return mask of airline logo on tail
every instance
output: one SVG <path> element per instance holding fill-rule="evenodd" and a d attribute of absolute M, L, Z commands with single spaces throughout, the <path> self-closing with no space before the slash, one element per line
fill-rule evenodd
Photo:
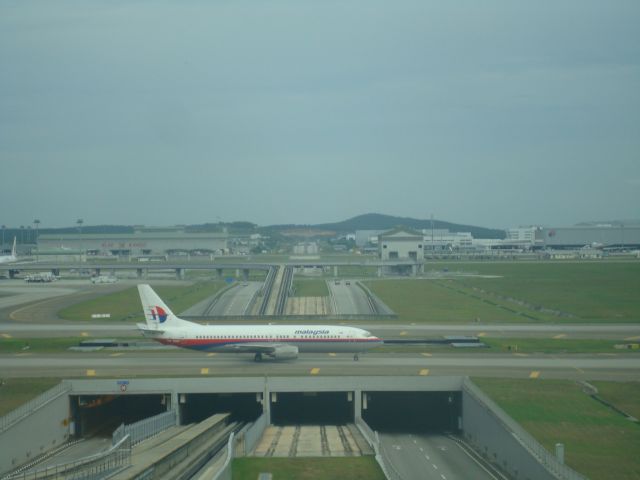
<path fill-rule="evenodd" d="M 167 314 L 164 309 L 158 306 L 156 306 L 151 308 L 151 313 L 153 320 L 159 321 L 161 323 L 165 322 L 167 319 Z"/>

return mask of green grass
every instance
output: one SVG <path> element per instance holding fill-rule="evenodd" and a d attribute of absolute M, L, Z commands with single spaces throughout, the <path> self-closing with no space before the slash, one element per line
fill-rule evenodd
<path fill-rule="evenodd" d="M 255 480 L 261 472 L 273 473 L 273 480 L 325 480 L 329 479 L 370 480 L 385 480 L 384 475 L 377 464 L 373 456 L 356 457 L 311 458 L 259 458 L 247 457 L 234 459 L 232 465 L 232 480 Z"/>
<path fill-rule="evenodd" d="M 62 380 L 58 378 L 9 378 L 7 379 L 2 379 L 2 384 L 0 387 L 0 416 L 4 415 L 56 385 Z"/>
<path fill-rule="evenodd" d="M 72 346 L 77 346 L 83 340 L 87 340 L 87 338 L 81 337 L 57 337 L 55 338 L 0 338 L 0 354 L 29 353 L 48 353 L 61 352 L 66 350 Z"/>
<path fill-rule="evenodd" d="M 597 381 L 591 382 L 598 390 L 598 396 L 617 407 L 626 413 L 640 420 L 640 383 L 606 382 Z"/>
<path fill-rule="evenodd" d="M 136 286 L 124 290 L 73 305 L 57 312 L 59 317 L 67 320 L 82 321 L 91 321 L 91 315 L 95 313 L 108 313 L 112 316 L 108 319 L 100 318 L 100 322 L 109 321 L 143 322 L 142 309 L 138 292 Z M 173 311 L 178 314 L 200 301 L 214 294 L 226 285 L 223 281 L 195 283 L 189 286 L 159 286 L 153 288 Z"/>
<path fill-rule="evenodd" d="M 399 315 L 399 320 L 409 322 L 454 323 L 599 323 L 603 322 L 620 323 L 638 323 L 640 318 L 640 262 L 626 262 L 534 263 L 489 263 L 427 264 L 426 270 L 435 267 L 439 271 L 447 270 L 451 276 L 453 272 L 498 276 L 494 278 L 455 276 L 446 279 L 369 281 L 366 285 Z"/>
<path fill-rule="evenodd" d="M 640 475 L 640 458 L 637 454 L 640 450 L 640 427 L 586 395 L 578 384 L 570 381 L 475 378 L 472 380 L 552 453 L 557 442 L 565 443 L 565 461 L 569 466 L 593 480 L 614 478 L 618 480 L 638 479 Z M 632 402 L 638 403 L 640 399 L 640 385 L 631 383 Z"/>
<path fill-rule="evenodd" d="M 434 280 L 382 280 L 365 282 L 370 289 L 397 314 L 399 323 L 419 322 L 436 323 L 470 323 L 478 321 L 485 323 L 514 322 L 524 322 L 525 318 L 469 297 L 444 286 Z"/>
<path fill-rule="evenodd" d="M 293 281 L 293 289 L 295 297 L 323 297 L 329 295 L 328 288 L 324 279 L 319 279 L 301 280 L 297 279 Z"/>

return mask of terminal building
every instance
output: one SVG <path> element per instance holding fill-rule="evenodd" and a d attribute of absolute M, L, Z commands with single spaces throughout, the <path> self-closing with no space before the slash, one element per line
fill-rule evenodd
<path fill-rule="evenodd" d="M 183 227 L 165 227 L 161 228 L 145 227 L 136 227 L 132 233 L 102 234 L 88 234 L 84 233 L 64 234 L 41 234 L 38 239 L 38 249 L 41 254 L 62 254 L 66 252 L 82 252 L 88 256 L 111 256 L 144 257 L 182 255 L 199 255 L 222 254 L 228 251 L 228 234 L 216 232 L 212 233 L 194 233 L 186 232 Z"/>
<path fill-rule="evenodd" d="M 541 228 L 536 231 L 536 243 L 540 242 L 548 249 L 564 249 L 588 247 L 605 248 L 613 249 L 617 248 L 624 249 L 636 249 L 640 248 L 640 225 L 621 225 L 576 226 L 572 227 L 548 228 Z"/>

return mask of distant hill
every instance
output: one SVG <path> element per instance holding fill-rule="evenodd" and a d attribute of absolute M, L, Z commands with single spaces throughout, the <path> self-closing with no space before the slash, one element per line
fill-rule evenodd
<path fill-rule="evenodd" d="M 425 220 L 406 217 L 400 217 L 374 213 L 370 213 L 357 216 L 340 222 L 311 225 L 276 225 L 265 228 L 281 232 L 290 231 L 304 231 L 309 232 L 313 231 L 324 232 L 332 231 L 340 234 L 351 233 L 357 230 L 386 230 L 401 226 L 418 230 L 431 228 L 431 220 Z M 474 238 L 480 238 L 501 239 L 505 238 L 505 234 L 504 230 L 457 224 L 433 219 L 433 227 L 436 229 L 447 229 L 452 232 L 471 232 Z"/>

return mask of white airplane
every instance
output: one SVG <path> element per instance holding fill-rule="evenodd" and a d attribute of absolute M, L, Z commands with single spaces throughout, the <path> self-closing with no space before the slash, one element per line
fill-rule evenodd
<path fill-rule="evenodd" d="M 16 238 L 14 235 L 14 239 L 11 254 L 9 255 L 4 255 L 0 256 L 0 264 L 8 263 L 12 263 L 18 261 L 17 255 L 16 252 Z"/>
<path fill-rule="evenodd" d="M 201 351 L 242 352 L 255 354 L 255 361 L 262 361 L 263 355 L 276 359 L 296 359 L 299 352 L 343 352 L 354 353 L 354 360 L 358 360 L 360 353 L 383 344 L 381 339 L 362 329 L 344 326 L 296 325 L 203 325 L 177 318 L 149 285 L 139 284 L 138 288 L 147 324 L 136 324 L 143 335 L 163 344 L 177 346 Z"/>

